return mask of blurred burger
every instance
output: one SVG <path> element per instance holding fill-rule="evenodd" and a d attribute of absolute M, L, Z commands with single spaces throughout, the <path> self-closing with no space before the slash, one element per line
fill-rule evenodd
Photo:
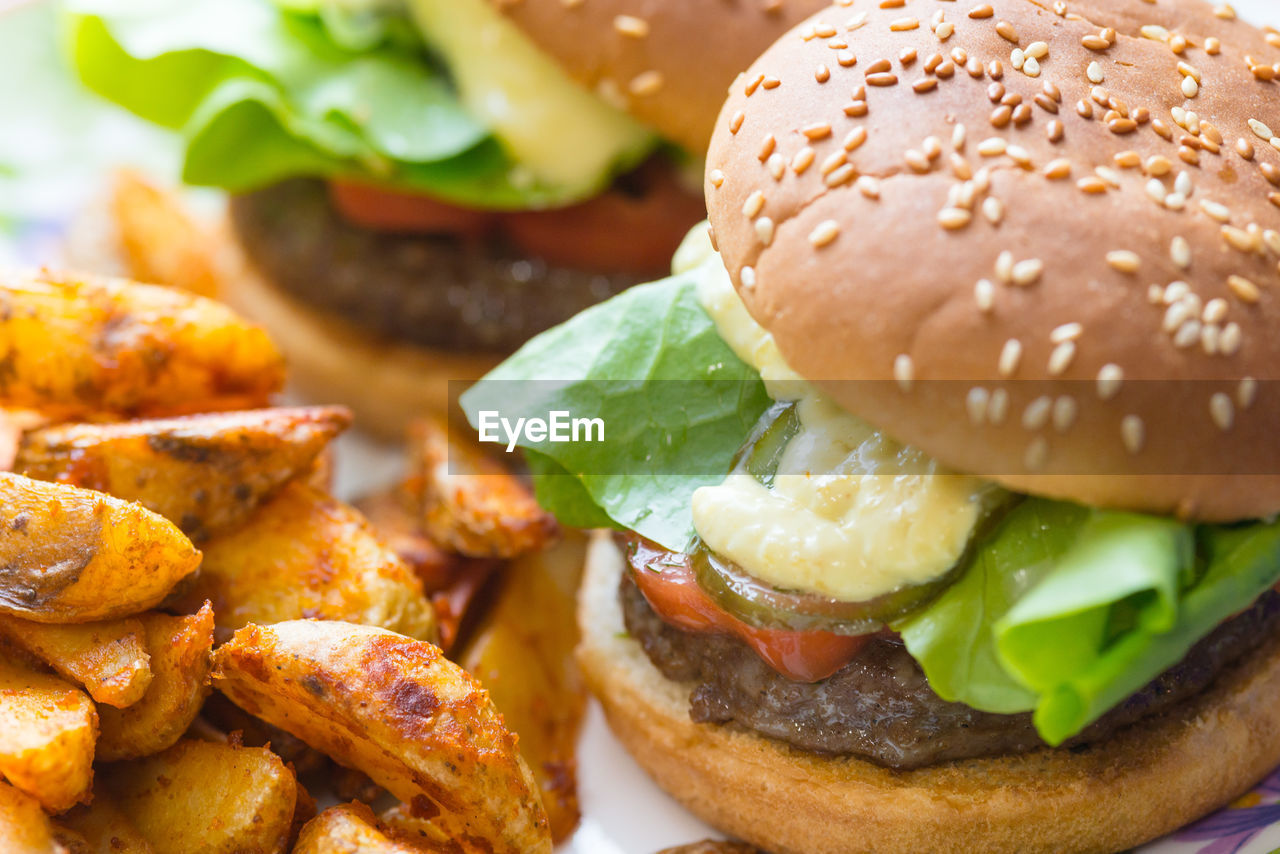
<path fill-rule="evenodd" d="M 631 289 L 531 341 L 463 398 L 475 426 L 562 411 L 603 423 L 603 441 L 522 440 L 544 504 L 568 523 L 616 529 L 594 549 L 580 611 L 582 664 L 620 739 L 666 790 L 715 826 L 776 852 L 1118 851 L 1167 833 L 1239 795 L 1280 761 L 1280 442 L 1280 399 L 1271 381 L 1280 362 L 1280 138 L 1279 39 L 1199 0 L 991 3 L 862 4 L 823 11 L 777 42 L 732 87 L 707 156 L 706 197 L 718 253 L 698 228 L 678 253 L 674 277 Z"/>
<path fill-rule="evenodd" d="M 531 0 L 78 0 L 68 3 L 69 50 L 81 77 L 93 90 L 186 137 L 185 181 L 230 190 L 231 302 L 271 326 L 304 389 L 355 404 L 369 425 L 394 433 L 407 413 L 440 406 L 445 380 L 473 378 L 533 335 L 603 298 L 661 273 L 685 230 L 704 216 L 698 177 L 714 117 L 732 77 L 784 30 L 824 4 L 821 0 L 665 0 L 658 2 Z"/>

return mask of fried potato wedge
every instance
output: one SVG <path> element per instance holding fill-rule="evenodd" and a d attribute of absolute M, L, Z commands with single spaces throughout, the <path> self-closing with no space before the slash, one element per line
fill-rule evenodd
<path fill-rule="evenodd" d="M 56 676 L 38 672 L 11 661 L 0 660 L 0 774 L 17 788 L 32 796 L 50 812 L 62 812 L 88 797 L 92 783 L 95 741 L 98 731 L 98 717 L 88 695 Z"/>
<path fill-rule="evenodd" d="M 192 724 L 210 690 L 209 683 L 214 616 L 207 602 L 197 613 L 187 616 L 174 616 L 152 613 L 141 616 L 147 646 L 151 654 L 152 682 L 142 699 L 126 708 L 99 707 L 100 735 L 97 749 L 98 757 L 105 762 L 142 757 L 156 753 L 174 744 Z"/>
<path fill-rule="evenodd" d="M 346 766 L 358 768 L 420 813 L 439 810 L 433 821 L 453 839 L 482 841 L 493 854 L 551 852 L 550 832 L 535 780 L 516 749 L 516 740 L 477 681 L 443 656 L 438 647 L 375 628 L 325 621 L 293 621 L 270 626 L 249 625 L 215 652 L 214 684 L 237 705 L 292 733 Z"/>
<path fill-rule="evenodd" d="M 228 743 L 185 739 L 160 753 L 135 761 L 110 765 L 102 770 L 102 787 L 110 792 L 122 814 L 151 845 L 156 854 L 274 854 L 285 850 L 297 797 L 295 774 L 268 749 L 236 746 Z"/>
<path fill-rule="evenodd" d="M 135 279 L 169 285 L 211 298 L 217 296 L 219 276 L 209 234 L 188 213 L 186 208 L 174 193 L 156 186 L 135 170 L 121 170 L 114 175 L 109 202 L 111 216 L 116 226 L 121 252 L 129 274 Z"/>
<path fill-rule="evenodd" d="M 382 827 L 368 805 L 357 801 L 328 808 L 304 826 L 292 854 L 338 854 L 345 851 L 354 854 L 420 854 L 440 850 L 422 843 L 413 843 L 399 839 Z"/>
<path fill-rule="evenodd" d="M 134 618 L 92 623 L 61 625 L 35 623 L 7 615 L 0 615 L 0 636 L 43 661 L 64 677 L 84 687 L 95 702 L 122 708 L 133 704 L 142 698 L 151 682 L 152 676 L 142 621 Z"/>
<path fill-rule="evenodd" d="M 262 406 L 284 383 L 284 361 L 262 328 L 249 324 L 219 303 L 176 290 L 115 279 L 61 276 L 46 271 L 33 276 L 9 276 L 0 281 L 0 361 L 7 367 L 0 375 L 0 405 L 28 407 L 65 419 L 110 413 L 125 416 L 158 416 Z"/>
<path fill-rule="evenodd" d="M 71 484 L 136 502 L 170 520 L 196 541 L 233 529 L 245 521 L 259 505 L 285 483 L 307 472 L 330 441 L 350 424 L 350 412 L 340 406 L 266 409 L 103 424 L 67 424 L 26 433 L 15 462 L 15 469 L 28 477 Z"/>
<path fill-rule="evenodd" d="M 0 473 L 0 612 L 43 623 L 91 622 L 132 615 L 159 604 L 179 580 L 194 572 L 200 561 L 200 553 L 172 523 L 140 506 L 87 490 L 37 481 L 9 473 Z"/>
<path fill-rule="evenodd" d="M 188 605 L 208 599 L 212 602 L 221 636 L 252 622 L 264 624 L 299 618 L 335 619 L 383 627 L 417 639 L 434 639 L 436 631 L 434 614 L 417 578 L 377 537 L 368 523 L 356 510 L 300 481 L 288 484 L 239 529 L 205 543 L 202 570 L 178 603 Z"/>
<path fill-rule="evenodd" d="M 78 834 L 85 841 L 86 849 L 91 854 L 153 854 L 154 850 L 151 845 L 119 808 L 110 792 L 101 783 L 95 787 L 92 800 L 88 805 L 79 806 L 57 819 L 60 825 Z"/>
<path fill-rule="evenodd" d="M 36 800 L 0 780 L 0 849 L 8 854 L 69 854 L 68 849 L 55 838 L 55 828 Z"/>
<path fill-rule="evenodd" d="M 657 854 L 759 854 L 758 850 L 753 846 L 743 843 L 718 840 L 704 840 L 693 843 L 664 849 Z"/>
<path fill-rule="evenodd" d="M 554 539 L 558 529 L 554 518 L 540 507 L 524 482 L 484 454 L 479 445 L 453 431 L 440 421 L 425 420 L 416 423 L 410 431 L 411 474 L 405 488 L 420 501 L 423 527 L 427 535 L 450 550 L 472 557 L 510 558 L 545 547 Z"/>
<path fill-rule="evenodd" d="M 459 660 L 463 667 L 483 684 L 508 726 L 519 738 L 519 749 L 539 783 L 554 839 L 558 842 L 570 836 L 580 819 L 576 780 L 576 748 L 588 697 L 573 655 L 579 636 L 575 614 L 576 594 L 586 553 L 586 536 L 579 532 L 570 532 L 554 547 L 516 559 L 504 574 L 503 586 L 485 619 Z"/>

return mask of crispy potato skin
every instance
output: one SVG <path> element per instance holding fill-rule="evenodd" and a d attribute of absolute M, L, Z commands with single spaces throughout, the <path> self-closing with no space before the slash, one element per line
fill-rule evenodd
<path fill-rule="evenodd" d="M 284 383 L 283 359 L 263 330 L 246 322 L 222 304 L 180 291 L 116 279 L 60 276 L 46 271 L 34 276 L 10 276 L 0 281 L 0 404 L 43 410 L 63 419 L 112 413 L 123 416 L 158 416 L 262 406 Z"/>
<path fill-rule="evenodd" d="M 123 708 L 133 704 L 142 698 L 153 679 L 142 621 L 133 618 L 85 624 L 55 625 L 35 623 L 6 615 L 0 615 L 0 635 L 46 663 L 62 676 L 84 687 L 95 702 Z"/>
<path fill-rule="evenodd" d="M 120 810 L 110 792 L 100 783 L 94 790 L 92 801 L 87 805 L 79 806 L 58 818 L 60 825 L 78 834 L 85 841 L 87 854 L 154 854 L 154 850 L 149 842 Z"/>
<path fill-rule="evenodd" d="M 371 809 L 364 803 L 356 801 L 327 809 L 303 827 L 292 854 L 420 854 L 433 850 L 427 847 L 391 838 L 380 826 Z"/>
<path fill-rule="evenodd" d="M 334 619 L 382 627 L 419 639 L 436 638 L 435 616 L 417 578 L 375 534 L 366 520 L 356 510 L 301 481 L 288 484 L 241 528 L 205 543 L 203 567 L 191 588 L 179 601 L 187 606 L 206 599 L 212 601 L 221 637 L 251 622 L 264 624 L 299 618 Z"/>
<path fill-rule="evenodd" d="M 174 522 L 195 541 L 203 540 L 241 525 L 258 506 L 285 483 L 306 472 L 332 439 L 350 424 L 350 412 L 341 406 L 267 409 L 104 424 L 67 424 L 25 433 L 14 468 L 29 477 L 74 485 L 134 501 Z"/>
<path fill-rule="evenodd" d="M 67 854 L 67 849 L 56 841 L 53 826 L 36 800 L 0 780 L 0 849 L 9 854 Z"/>
<path fill-rule="evenodd" d="M 539 784 L 555 842 L 562 841 L 572 833 L 580 818 L 576 778 L 576 749 L 588 695 L 573 654 L 579 638 L 575 616 L 576 593 L 586 555 L 586 537 L 579 532 L 566 532 L 560 543 L 545 551 L 526 555 L 514 561 L 505 574 L 502 587 L 489 613 L 458 661 L 484 685 L 507 725 L 519 738 L 519 749 Z"/>
<path fill-rule="evenodd" d="M 210 690 L 209 681 L 214 617 L 207 602 L 195 615 L 175 617 L 154 612 L 141 617 L 147 646 L 151 652 L 152 683 L 140 701 L 126 708 L 99 707 L 101 733 L 97 748 L 98 757 L 105 762 L 141 757 L 156 753 L 174 744 L 191 725 Z"/>
<path fill-rule="evenodd" d="M 549 854 L 552 846 L 547 819 L 532 775 L 516 749 L 516 740 L 477 681 L 443 656 L 437 647 L 374 628 L 326 621 L 293 621 L 270 626 L 249 625 L 215 652 L 214 684 L 239 706 L 292 733 L 344 764 L 361 770 L 419 812 L 440 810 L 433 821 L 463 846 L 498 854 Z"/>
<path fill-rule="evenodd" d="M 0 660 L 0 752 L 0 774 L 16 787 L 32 796 L 50 812 L 63 812 L 89 796 L 92 783 L 95 739 L 98 733 L 98 717 L 88 696 L 56 676 L 34 671 L 11 661 Z"/>
<path fill-rule="evenodd" d="M 106 767 L 102 773 L 102 787 L 111 793 L 120 811 L 159 854 L 274 854 L 285 850 L 297 796 L 295 774 L 266 748 L 239 747 L 226 743 L 184 739 L 158 755 Z"/>
<path fill-rule="evenodd" d="M 0 611 L 37 622 L 61 623 L 97 621 L 132 615 L 159 604 L 178 581 L 193 572 L 200 562 L 200 553 L 172 523 L 140 506 L 97 493 L 68 486 L 45 483 L 9 473 L 0 473 Z"/>
<path fill-rule="evenodd" d="M 405 487 L 420 503 L 424 530 L 432 539 L 453 551 L 472 557 L 510 558 L 546 547 L 559 532 L 554 518 L 540 507 L 524 482 L 488 457 L 473 440 L 453 432 L 441 421 L 425 420 L 413 424 L 409 438 L 411 475 Z"/>

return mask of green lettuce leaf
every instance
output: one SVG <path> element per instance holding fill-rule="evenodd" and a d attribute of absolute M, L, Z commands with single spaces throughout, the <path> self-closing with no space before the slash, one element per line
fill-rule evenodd
<path fill-rule="evenodd" d="M 605 442 L 534 443 L 524 446 L 535 452 L 530 464 L 553 476 L 539 479 L 539 497 L 567 521 L 589 519 L 631 529 L 669 548 L 683 549 L 693 536 L 690 497 L 698 487 L 721 482 L 741 441 L 771 402 L 758 375 L 729 349 L 696 299 L 696 270 L 628 290 L 532 340 L 463 396 L 462 405 L 473 426 L 479 428 L 479 412 L 490 410 L 524 417 L 564 410 L 578 417 L 602 418 L 605 425 Z"/>
<path fill-rule="evenodd" d="M 359 178 L 473 207 L 525 208 L 567 203 L 597 188 L 575 187 L 571 191 L 531 183 L 518 174 L 497 140 L 462 108 L 444 73 L 433 63 L 407 23 L 314 3 L 278 5 L 266 0 L 66 0 L 63 38 L 74 66 L 87 87 L 149 121 L 181 132 L 187 144 L 182 175 L 187 182 L 243 192 L 296 175 Z"/>

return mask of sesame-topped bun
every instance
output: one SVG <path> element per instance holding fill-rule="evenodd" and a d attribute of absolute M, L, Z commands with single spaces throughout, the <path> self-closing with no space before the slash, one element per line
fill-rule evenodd
<path fill-rule="evenodd" d="M 751 314 L 774 335 L 792 368 L 823 386 L 841 405 L 957 469 L 985 475 L 1018 490 L 1110 506 L 1214 520 L 1253 518 L 1280 512 L 1280 399 L 1264 380 L 1275 379 L 1280 356 L 1280 33 L 1261 31 L 1200 0 L 1097 0 L 863 3 L 841 0 L 774 44 L 731 88 L 708 155 L 706 194 L 717 246 Z"/>
<path fill-rule="evenodd" d="M 782 33 L 814 12 L 829 5 L 830 0 L 558 0 L 490 0 L 524 30 L 529 37 L 562 64 L 573 77 L 658 130 L 664 136 L 697 154 L 704 152 L 727 86 L 743 68 Z"/>

